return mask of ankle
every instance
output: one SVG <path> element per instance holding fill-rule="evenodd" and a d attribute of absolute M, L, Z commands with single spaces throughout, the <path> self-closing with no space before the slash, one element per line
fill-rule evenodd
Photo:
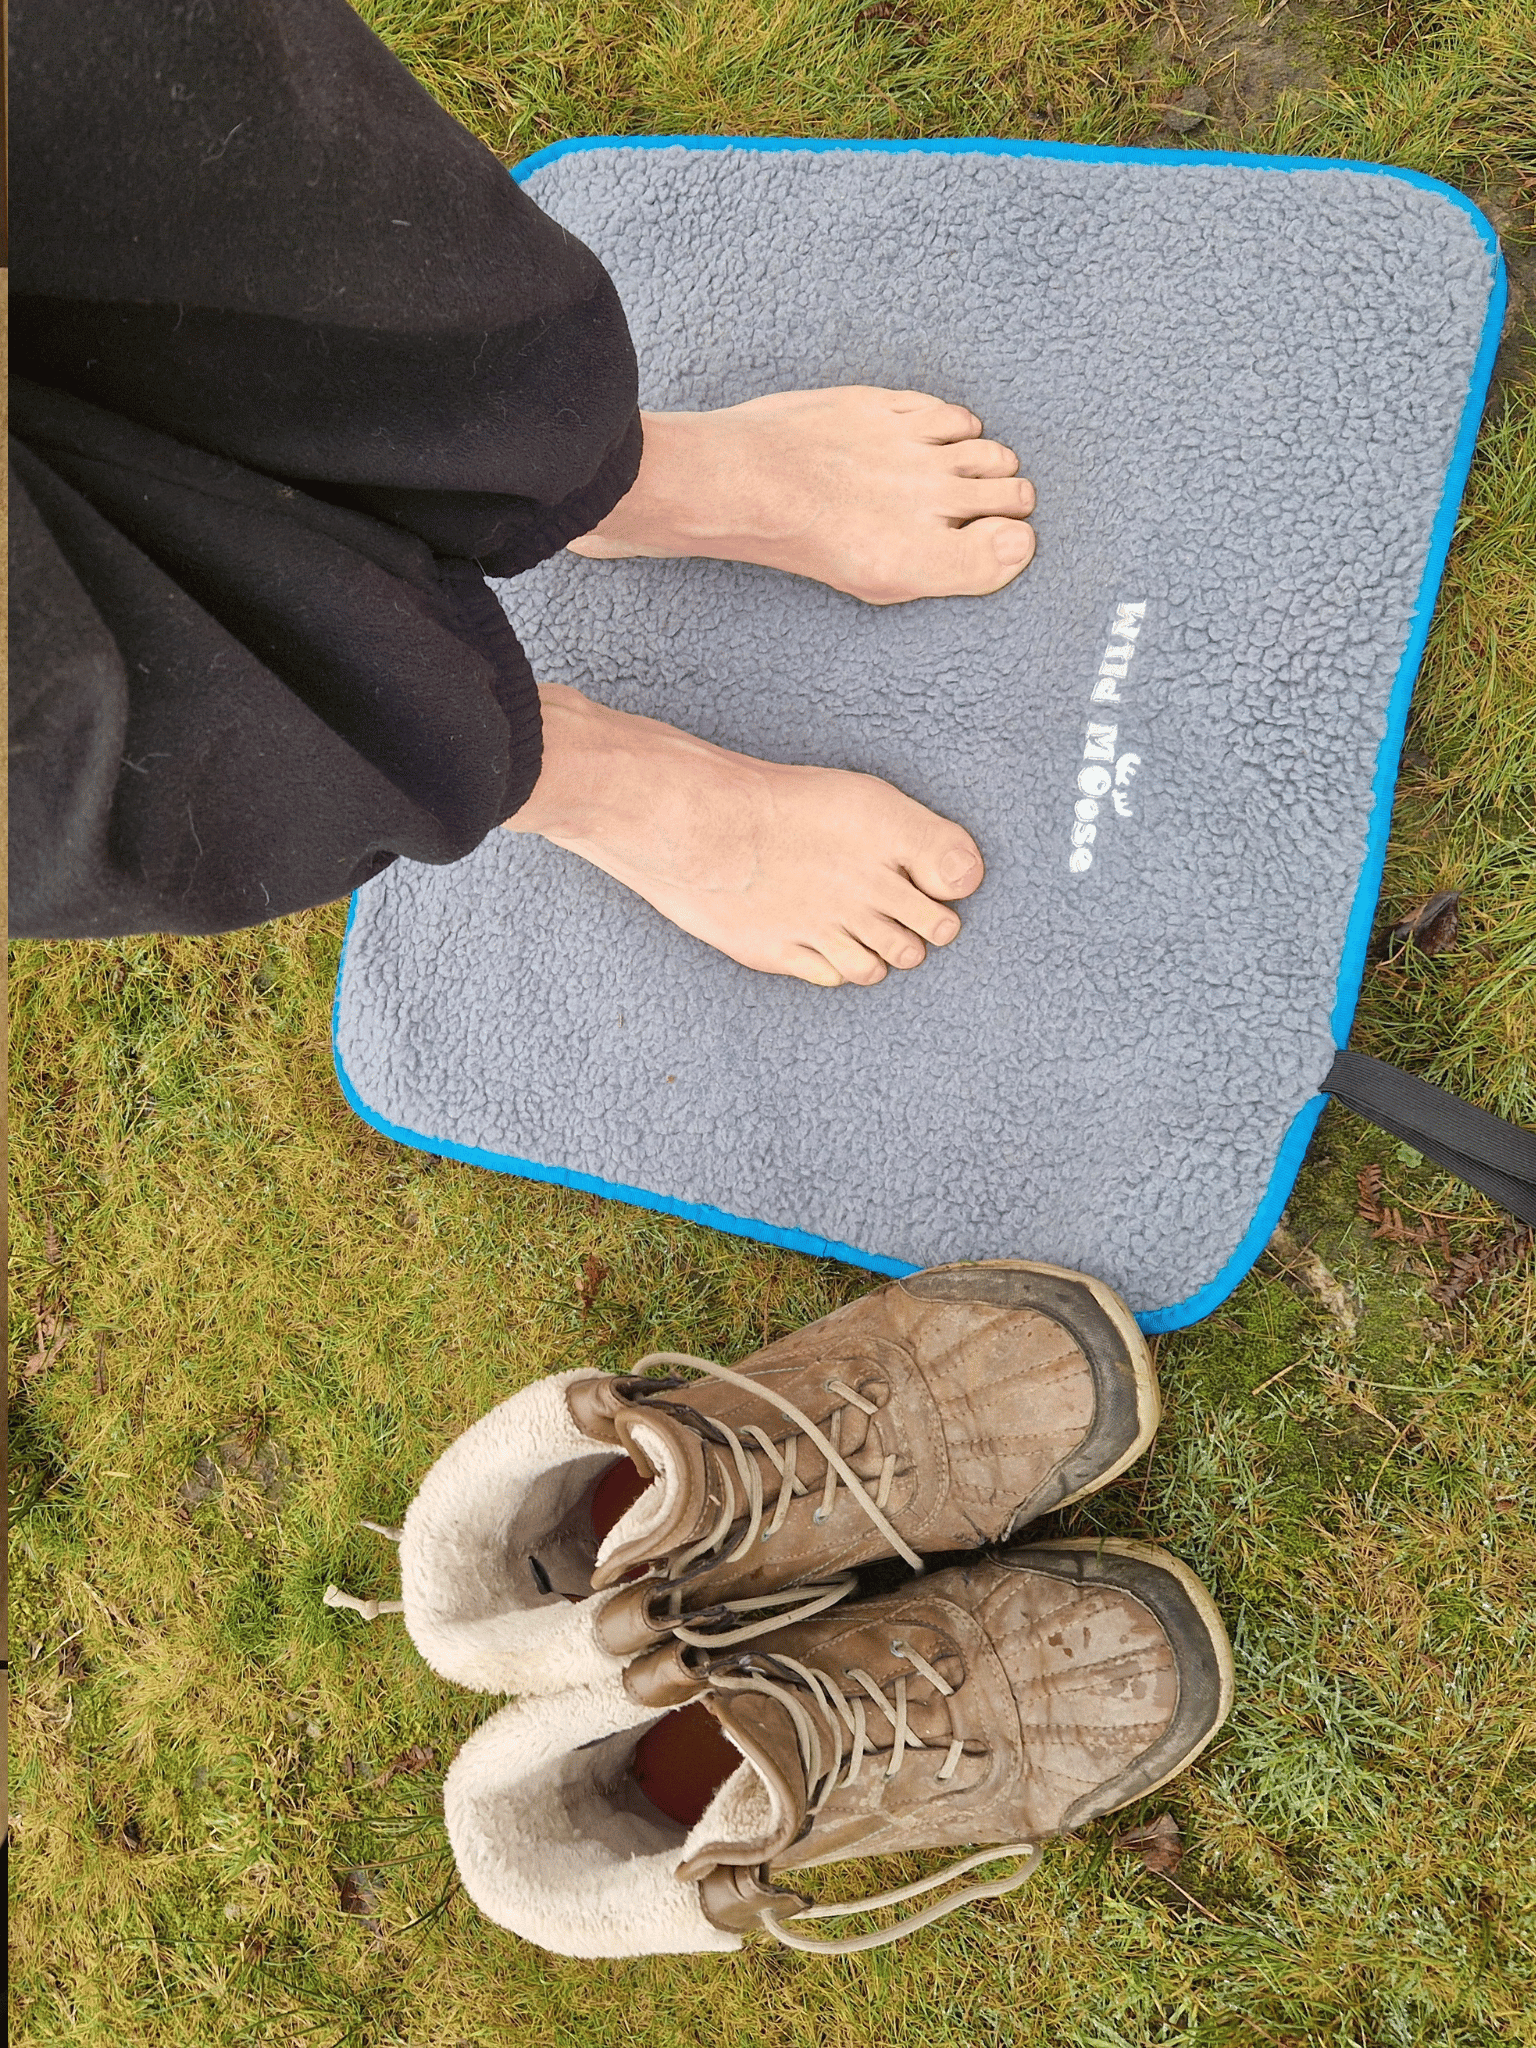
<path fill-rule="evenodd" d="M 564 685 L 539 685 L 545 745 L 540 775 L 530 798 L 502 829 L 537 834 L 612 871 L 614 859 L 691 870 L 702 852 L 714 880 L 722 873 L 720 837 L 746 845 L 743 822 L 760 808 L 773 767 L 735 754 L 659 721 L 603 705 Z"/>
<path fill-rule="evenodd" d="M 696 537 L 697 516 L 708 467 L 703 448 L 705 413 L 641 413 L 643 445 L 640 467 L 633 487 L 592 533 L 598 538 L 625 545 L 685 551 L 685 543 Z"/>
<path fill-rule="evenodd" d="M 536 834 L 554 839 L 577 836 L 589 828 L 605 794 L 621 771 L 625 753 L 625 715 L 588 699 L 570 686 L 539 684 L 543 750 L 539 777 L 534 789 L 521 808 L 502 824 L 506 831 Z"/>

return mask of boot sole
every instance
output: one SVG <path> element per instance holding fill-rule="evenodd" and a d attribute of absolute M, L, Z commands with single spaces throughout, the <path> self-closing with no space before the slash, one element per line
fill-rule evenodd
<path fill-rule="evenodd" d="M 1203 1641 L 1190 1641 L 1187 1616 L 1170 1617 L 1148 1587 L 1138 1588 L 1132 1572 L 1118 1588 L 1143 1602 L 1162 1626 L 1178 1660 L 1183 1695 L 1188 1664 L 1208 1657 L 1215 1666 L 1216 1700 L 1201 1713 L 1205 1724 L 1197 1735 L 1178 1746 L 1170 1759 L 1161 1760 L 1155 1776 L 1136 1782 L 1091 1812 L 1068 1814 L 1063 1831 L 1156 1792 L 1183 1772 L 1210 1744 L 1230 1714 L 1235 1688 L 1235 1669 L 1228 1632 L 1209 1592 L 1190 1567 L 1159 1546 L 1127 1539 L 1071 1538 L 1029 1546 L 1012 1554 L 1012 1561 L 1022 1565 L 1060 1554 L 1123 1559 L 1133 1566 L 1146 1567 L 1173 1580 L 1198 1623 Z M 1208 1681 L 1210 1673 L 1192 1672 L 1188 1675 Z M 1135 1778 L 1136 1766 L 1124 1777 Z"/>
<path fill-rule="evenodd" d="M 1042 1278 L 1087 1291 L 1123 1344 L 1133 1377 L 1136 1427 L 1132 1441 L 1111 1462 L 1084 1483 L 1058 1496 L 1036 1502 L 1038 1495 L 1022 1504 L 1002 1538 L 1007 1541 L 1032 1519 L 1077 1503 L 1117 1479 L 1149 1448 L 1161 1418 L 1160 1393 L 1151 1352 L 1126 1303 L 1108 1285 L 1085 1273 L 1045 1263 L 1021 1260 L 963 1261 L 927 1268 L 895 1283 L 913 1292 L 909 1283 L 942 1274 L 970 1275 L 1015 1272 Z M 1092 1353 L 1077 1332 L 1073 1332 L 1092 1363 Z M 1055 1314 L 1051 1306 L 1041 1303 L 1040 1313 Z"/>

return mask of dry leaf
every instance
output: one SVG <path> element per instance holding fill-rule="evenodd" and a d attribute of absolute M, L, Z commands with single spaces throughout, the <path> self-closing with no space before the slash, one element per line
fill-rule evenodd
<path fill-rule="evenodd" d="M 1353 1334 L 1359 1323 L 1359 1309 L 1352 1294 L 1315 1253 L 1298 1242 L 1283 1222 L 1275 1231 L 1268 1248 L 1284 1262 L 1287 1273 L 1309 1292 L 1316 1296 L 1341 1325 L 1347 1334 Z"/>
<path fill-rule="evenodd" d="M 907 12 L 892 0 L 872 0 L 872 4 L 867 5 L 860 9 L 856 18 L 861 22 L 873 25 L 888 22 L 900 27 L 910 26 Z"/>
<path fill-rule="evenodd" d="M 1125 1831 L 1116 1837 L 1114 1847 L 1138 1854 L 1145 1869 L 1156 1875 L 1172 1878 L 1177 1874 L 1184 1854 L 1182 1833 L 1172 1815 L 1166 1811 L 1145 1826 Z"/>
<path fill-rule="evenodd" d="M 1384 1168 L 1376 1163 L 1361 1170 L 1357 1177 L 1358 1198 L 1357 1217 L 1373 1226 L 1373 1233 L 1378 1239 L 1416 1248 L 1434 1244 L 1445 1258 L 1450 1259 L 1450 1245 L 1444 1220 L 1423 1216 L 1417 1226 L 1405 1225 L 1400 1211 L 1383 1203 L 1381 1197 L 1384 1180 Z"/>
<path fill-rule="evenodd" d="M 1421 1248 L 1433 1245 L 1448 1263 L 1449 1273 L 1429 1289 L 1432 1299 L 1451 1307 L 1471 1289 L 1510 1268 L 1530 1246 L 1532 1234 L 1528 1226 L 1515 1222 L 1498 1236 L 1453 1257 L 1445 1220 L 1423 1214 L 1418 1225 L 1406 1225 L 1399 1210 L 1380 1201 L 1384 1169 L 1375 1166 L 1364 1169 L 1358 1177 L 1360 1195 L 1359 1216 L 1373 1225 L 1376 1238 L 1410 1247 Z"/>
<path fill-rule="evenodd" d="M 142 1853 L 145 1847 L 140 1826 L 136 1819 L 130 1818 L 125 1823 L 119 1835 L 119 1845 L 126 1854 L 135 1855 Z"/>
<path fill-rule="evenodd" d="M 1410 946 L 1430 957 L 1450 950 L 1455 945 L 1459 931 L 1460 892 L 1439 892 L 1391 928 L 1386 939 L 1385 949 L 1388 957 Z"/>
<path fill-rule="evenodd" d="M 1447 1228 L 1443 1219 L 1424 1218 L 1418 1226 L 1405 1225 L 1399 1211 L 1389 1207 L 1385 1212 L 1384 1219 L 1373 1234 L 1380 1239 L 1416 1248 L 1434 1244 L 1445 1258 L 1450 1258 L 1450 1246 Z"/>
<path fill-rule="evenodd" d="M 260 1423 L 248 1425 L 241 1433 L 228 1435 L 209 1451 L 200 1453 L 178 1495 L 184 1507 L 195 1507 L 224 1492 L 228 1478 L 247 1482 L 259 1492 L 267 1506 L 278 1507 L 285 1499 L 293 1478 L 293 1458 L 286 1446 L 272 1439 L 259 1440 Z"/>
<path fill-rule="evenodd" d="M 399 1775 L 413 1775 L 436 1766 L 437 1756 L 435 1749 L 419 1744 L 413 1744 L 381 1769 L 373 1781 L 375 1785 L 382 1785 Z"/>
<path fill-rule="evenodd" d="M 341 1876 L 338 1887 L 341 1912 L 360 1918 L 374 1932 L 378 1932 L 378 1921 L 373 1917 L 379 1896 L 371 1873 L 363 1867 L 352 1867 Z"/>
<path fill-rule="evenodd" d="M 579 1291 L 581 1306 L 581 1320 L 584 1325 L 591 1308 L 608 1275 L 609 1268 L 596 1254 L 588 1252 L 582 1259 L 582 1279 Z"/>
<path fill-rule="evenodd" d="M 865 5 L 854 18 L 862 25 L 871 26 L 888 25 L 907 36 L 919 50 L 927 47 L 934 32 L 934 25 L 907 7 L 895 4 L 895 0 L 873 0 L 873 4 Z"/>
<path fill-rule="evenodd" d="M 1451 1307 L 1475 1287 L 1507 1270 L 1532 1248 L 1533 1234 L 1530 1226 L 1516 1222 L 1505 1228 L 1499 1237 L 1452 1259 L 1445 1279 L 1429 1289 L 1431 1297 L 1445 1307 Z"/>
<path fill-rule="evenodd" d="M 21 1367 L 22 1378 L 30 1378 L 39 1375 L 52 1364 L 73 1330 L 64 1311 L 45 1311 L 39 1302 L 36 1309 L 36 1349 Z"/>
<path fill-rule="evenodd" d="M 182 1505 L 186 1507 L 198 1506 L 223 1490 L 223 1476 L 219 1466 L 208 1453 L 201 1453 L 195 1461 L 190 1474 L 181 1487 L 179 1497 Z"/>
<path fill-rule="evenodd" d="M 1383 1222 L 1385 1213 L 1379 1200 L 1385 1176 L 1385 1168 L 1380 1163 L 1373 1163 L 1360 1170 L 1357 1176 L 1358 1201 L 1357 1212 L 1359 1219 L 1374 1225 Z"/>

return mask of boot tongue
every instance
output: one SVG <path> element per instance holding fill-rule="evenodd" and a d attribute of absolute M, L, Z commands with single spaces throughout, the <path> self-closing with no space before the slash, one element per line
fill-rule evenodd
<path fill-rule="evenodd" d="M 650 1483 L 601 1540 L 591 1584 L 596 1591 L 616 1584 L 632 1570 L 662 1558 L 707 1534 L 719 1509 L 711 1499 L 705 1453 L 697 1434 L 685 1423 L 659 1409 L 623 1409 L 612 1419 L 617 1441 Z"/>
<path fill-rule="evenodd" d="M 677 1874 L 686 1882 L 721 1864 L 759 1866 L 782 1854 L 799 1835 L 804 1821 L 808 1797 L 805 1771 L 792 1717 L 782 1703 L 768 1694 L 747 1690 L 709 1693 L 705 1703 L 743 1759 L 741 1766 L 721 1785 L 686 1840 Z"/>

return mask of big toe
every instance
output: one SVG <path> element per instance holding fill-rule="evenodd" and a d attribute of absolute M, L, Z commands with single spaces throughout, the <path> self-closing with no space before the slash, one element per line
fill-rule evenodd
<path fill-rule="evenodd" d="M 950 902 L 969 896 L 980 884 L 984 875 L 984 863 L 975 842 L 960 827 L 935 818 L 932 828 L 906 861 L 906 871 L 917 888 L 936 901 Z"/>
<path fill-rule="evenodd" d="M 957 569 L 965 594 L 990 594 L 1014 579 L 1032 561 L 1036 547 L 1035 529 L 1024 519 L 998 516 L 976 519 L 955 531 Z"/>

